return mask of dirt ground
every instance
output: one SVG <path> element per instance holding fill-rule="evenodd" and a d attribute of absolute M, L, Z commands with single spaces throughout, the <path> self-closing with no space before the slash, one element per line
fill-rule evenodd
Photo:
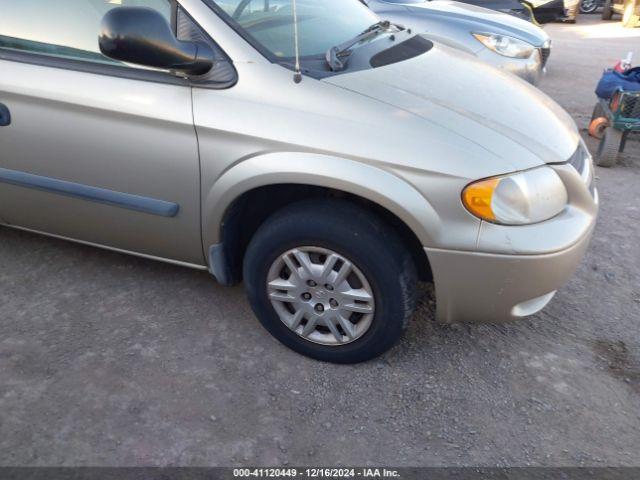
<path fill-rule="evenodd" d="M 433 322 L 433 298 L 426 288 L 418 312 L 401 344 L 382 358 L 356 366 L 328 365 L 304 358 L 279 345 L 259 325 L 250 311 L 241 287 L 226 290 L 203 273 L 1 228 L 0 234 L 0 465 L 359 465 L 388 464 L 400 466 L 445 465 L 523 466 L 640 465 L 640 143 L 632 141 L 615 169 L 596 169 L 602 206 L 598 227 L 587 257 L 569 285 L 560 291 L 550 306 L 533 318 L 506 325 L 439 325 Z M 586 126 L 595 100 L 593 89 L 602 69 L 635 48 L 640 61 L 640 29 L 625 30 L 616 22 L 602 22 L 595 16 L 579 18 L 579 24 L 546 26 L 555 43 L 548 74 L 540 87 L 572 113 L 580 127 Z"/>

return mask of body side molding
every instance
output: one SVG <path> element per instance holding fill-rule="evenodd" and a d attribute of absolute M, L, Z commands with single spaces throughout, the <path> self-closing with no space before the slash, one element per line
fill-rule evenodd
<path fill-rule="evenodd" d="M 102 188 L 41 176 L 19 171 L 0 168 L 0 182 L 22 187 L 35 189 L 57 194 L 65 195 L 89 201 L 106 204 L 117 207 L 165 217 L 174 217 L 178 214 L 180 206 L 175 203 L 142 196 L 119 192 Z"/>

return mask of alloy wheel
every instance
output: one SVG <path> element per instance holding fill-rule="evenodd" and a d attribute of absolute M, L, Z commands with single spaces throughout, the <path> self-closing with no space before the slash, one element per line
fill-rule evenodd
<path fill-rule="evenodd" d="M 268 272 L 266 288 L 271 304 L 284 324 L 291 330 L 306 340 L 322 345 L 337 346 L 351 343 L 364 335 L 370 328 L 374 317 L 375 309 L 374 295 L 370 284 L 361 270 L 351 261 L 334 251 L 324 248 L 312 246 L 304 246 L 287 251 L 276 259 Z"/>

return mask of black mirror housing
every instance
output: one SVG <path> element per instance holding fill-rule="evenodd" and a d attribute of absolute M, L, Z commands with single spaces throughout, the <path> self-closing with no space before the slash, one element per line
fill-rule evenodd
<path fill-rule="evenodd" d="M 190 75 L 202 75 L 210 71 L 214 63 L 214 54 L 210 47 L 204 43 L 188 42 L 179 41 L 174 35 L 168 22 L 159 12 L 150 8 L 138 7 L 119 7 L 110 11 L 104 16 L 99 37 L 99 46 L 101 51 L 105 56 L 120 61 L 156 68 L 175 71 Z"/>

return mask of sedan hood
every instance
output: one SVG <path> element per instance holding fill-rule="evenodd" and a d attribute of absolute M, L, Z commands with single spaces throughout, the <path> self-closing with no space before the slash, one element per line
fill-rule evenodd
<path fill-rule="evenodd" d="M 436 43 L 430 51 L 415 58 L 378 68 L 358 71 L 330 77 L 323 81 L 362 95 L 409 113 L 424 121 L 425 137 L 430 138 L 429 124 L 437 126 L 444 134 L 439 134 L 439 143 L 444 135 L 451 148 L 474 144 L 484 150 L 488 162 L 492 158 L 515 171 L 534 167 L 546 163 L 566 162 L 576 149 L 580 138 L 575 124 L 569 115 L 550 98 L 521 79 L 492 67 L 467 54 Z"/>
<path fill-rule="evenodd" d="M 541 47 L 550 37 L 543 30 L 530 22 L 490 9 L 455 1 L 443 0 L 434 0 L 428 2 L 407 6 L 409 11 L 418 18 L 424 15 L 425 19 L 435 16 L 444 16 L 449 19 L 461 21 L 469 24 L 470 31 L 475 31 L 479 33 L 495 33 L 512 36 L 525 41 L 537 47 Z M 428 32 L 428 22 L 426 26 Z"/>

